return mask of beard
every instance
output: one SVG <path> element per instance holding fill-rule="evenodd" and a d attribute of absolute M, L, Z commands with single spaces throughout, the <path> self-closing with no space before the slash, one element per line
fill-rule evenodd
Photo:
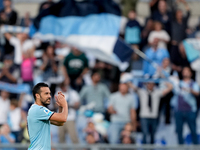
<path fill-rule="evenodd" d="M 49 98 L 45 100 L 42 98 L 40 100 L 43 105 L 43 106 L 47 107 L 47 106 L 51 104 L 47 101 L 51 99 Z"/>

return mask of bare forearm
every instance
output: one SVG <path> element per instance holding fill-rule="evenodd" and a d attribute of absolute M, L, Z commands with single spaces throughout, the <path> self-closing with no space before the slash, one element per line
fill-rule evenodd
<path fill-rule="evenodd" d="M 136 115 L 136 111 L 132 109 L 131 112 L 131 121 L 134 129 L 135 131 L 137 126 Z"/>
<path fill-rule="evenodd" d="M 62 107 L 59 106 L 58 113 L 61 113 L 62 111 Z"/>
<path fill-rule="evenodd" d="M 8 41 L 12 38 L 12 35 L 9 33 L 5 33 L 4 35 Z"/>
<path fill-rule="evenodd" d="M 6 75 L 8 79 L 12 81 L 13 82 L 17 82 L 17 79 L 14 77 L 9 73 L 6 74 Z"/>
<path fill-rule="evenodd" d="M 152 0 L 150 3 L 150 7 L 153 7 L 158 0 Z"/>
<path fill-rule="evenodd" d="M 55 121 L 50 121 L 51 124 L 58 126 L 63 126 L 65 124 L 62 122 L 63 123 Z"/>
<path fill-rule="evenodd" d="M 47 65 L 48 64 L 44 62 L 42 66 L 41 65 L 40 70 L 44 71 Z"/>
<path fill-rule="evenodd" d="M 80 77 L 83 78 L 83 76 L 87 73 L 89 69 L 87 68 L 85 68 L 81 74 Z"/>
<path fill-rule="evenodd" d="M 187 2 L 185 0 L 184 5 L 186 10 L 189 11 L 190 11 L 190 8 Z"/>
<path fill-rule="evenodd" d="M 116 112 L 112 106 L 111 105 L 108 109 L 108 113 L 112 114 L 116 114 Z"/>
<path fill-rule="evenodd" d="M 80 103 L 78 102 L 73 105 L 69 105 L 68 109 L 69 108 L 72 108 L 76 110 L 79 109 Z"/>
<path fill-rule="evenodd" d="M 64 107 L 62 107 L 62 113 L 61 111 L 62 117 L 65 119 L 63 120 L 67 120 L 68 112 L 68 106 L 67 105 Z"/>
<path fill-rule="evenodd" d="M 129 82 L 131 83 L 128 83 L 129 87 L 132 88 L 136 93 L 138 89 L 133 83 Z"/>
<path fill-rule="evenodd" d="M 64 65 L 62 68 L 63 75 L 65 78 L 69 78 L 67 71 L 67 70 Z"/>

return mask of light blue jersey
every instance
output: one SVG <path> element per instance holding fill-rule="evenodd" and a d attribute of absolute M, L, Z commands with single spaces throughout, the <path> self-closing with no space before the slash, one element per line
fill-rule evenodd
<path fill-rule="evenodd" d="M 49 118 L 54 114 L 50 110 L 45 107 L 34 104 L 30 107 L 30 108 L 28 112 L 28 118 L 27 116 L 28 126 L 28 130 L 30 138 L 30 141 L 31 143 L 28 149 L 29 150 L 51 150 L 51 143 L 50 126 L 50 122 Z"/>

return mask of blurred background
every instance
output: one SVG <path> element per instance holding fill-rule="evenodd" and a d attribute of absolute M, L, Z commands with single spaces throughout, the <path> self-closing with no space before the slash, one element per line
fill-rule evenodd
<path fill-rule="evenodd" d="M 37 82 L 44 82 L 49 85 L 52 95 L 51 104 L 47 107 L 53 111 L 57 111 L 58 107 L 53 97 L 59 91 L 63 91 L 69 106 L 69 115 L 67 121 L 63 127 L 51 126 L 52 149 L 82 149 L 86 150 L 115 149 L 193 149 L 200 149 L 200 120 L 199 116 L 200 100 L 199 92 L 200 76 L 200 0 L 59 0 L 0 0 L 0 150 L 26 149 L 30 143 L 27 128 L 27 111 L 34 102 L 31 90 Z"/>

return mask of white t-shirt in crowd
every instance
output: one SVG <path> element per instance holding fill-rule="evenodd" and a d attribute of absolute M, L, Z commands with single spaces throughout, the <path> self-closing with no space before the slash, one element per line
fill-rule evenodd
<path fill-rule="evenodd" d="M 70 108 L 71 105 L 72 107 L 75 103 L 80 102 L 80 98 L 78 93 L 74 90 L 70 88 L 68 88 L 67 92 L 64 92 L 60 89 L 56 90 L 58 91 L 62 91 L 62 92 L 64 95 L 68 103 L 69 108 L 68 109 L 68 114 L 67 121 L 74 121 L 76 118 L 76 110 L 72 108 Z M 57 91 L 56 93 L 58 93 Z"/>
<path fill-rule="evenodd" d="M 170 41 L 170 37 L 168 33 L 164 30 L 160 30 L 162 31 L 151 31 L 148 38 L 148 42 L 151 43 L 152 43 L 155 38 L 158 38 L 164 40 L 168 42 Z M 165 42 L 163 41 L 159 41 L 158 46 L 159 48 L 163 48 L 167 49 L 167 46 Z"/>
<path fill-rule="evenodd" d="M 8 116 L 9 120 L 9 124 L 11 129 L 11 131 L 20 131 L 21 127 L 20 129 L 21 115 L 21 109 L 19 108 L 17 108 L 13 110 L 10 110 L 10 112 Z"/>
<path fill-rule="evenodd" d="M 148 104 L 149 98 L 148 96 L 149 94 L 147 90 L 142 88 L 143 89 L 138 89 L 138 94 L 140 101 L 140 114 L 139 114 L 141 118 L 150 118 L 154 119 L 158 117 L 159 109 L 160 100 L 163 95 L 163 90 L 157 89 L 155 88 L 151 94 L 151 99 L 152 105 L 151 105 L 152 107 L 151 112 Z"/>
<path fill-rule="evenodd" d="M 1 96 L 0 98 L 0 124 L 4 124 L 7 123 L 7 120 L 10 109 L 10 100 L 9 99 L 3 100 Z"/>
<path fill-rule="evenodd" d="M 15 37 L 11 37 L 10 41 L 9 41 L 11 45 L 13 45 L 15 50 L 14 55 L 14 63 L 20 65 L 22 62 L 22 52 L 26 52 L 26 51 L 31 49 L 35 47 L 33 46 L 37 46 L 41 43 L 39 41 L 34 39 L 33 40 L 27 39 L 28 40 L 24 41 L 22 45 L 21 44 L 19 39 Z"/>

